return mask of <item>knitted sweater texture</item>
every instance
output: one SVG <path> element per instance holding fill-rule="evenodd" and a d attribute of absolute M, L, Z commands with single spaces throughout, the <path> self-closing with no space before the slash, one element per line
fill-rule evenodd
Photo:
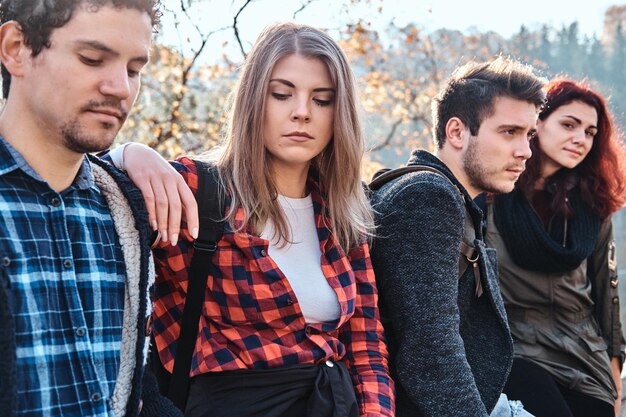
<path fill-rule="evenodd" d="M 498 284 L 495 251 L 486 248 L 482 239 L 482 212 L 444 164 L 428 152 L 416 150 L 408 163 L 432 166 L 445 174 L 450 180 L 429 172 L 408 173 L 385 185 L 371 197 L 378 226 L 376 239 L 372 248 L 372 258 L 380 294 L 380 306 L 390 351 L 390 369 L 397 388 L 396 416 L 488 416 L 498 400 L 512 363 L 512 343 Z M 476 238 L 473 243 L 479 256 L 478 265 L 483 293 L 477 297 L 473 267 L 468 268 L 459 279 L 459 248 L 464 235 L 466 211 L 475 227 Z M 466 209 L 464 199 L 469 202 Z"/>

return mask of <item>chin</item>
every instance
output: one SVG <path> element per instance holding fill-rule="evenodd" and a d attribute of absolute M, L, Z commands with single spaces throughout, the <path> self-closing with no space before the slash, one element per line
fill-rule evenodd
<path fill-rule="evenodd" d="M 492 184 L 489 190 L 484 190 L 491 193 L 500 194 L 504 194 L 513 191 L 515 184 L 516 183 L 504 183 L 500 184 Z"/>

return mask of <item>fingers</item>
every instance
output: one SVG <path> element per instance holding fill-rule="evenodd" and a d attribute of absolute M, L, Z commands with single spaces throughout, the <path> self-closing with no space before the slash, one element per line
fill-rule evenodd
<path fill-rule="evenodd" d="M 197 237 L 199 225 L 197 205 L 193 194 L 179 173 L 154 150 L 144 145 L 133 144 L 124 149 L 125 168 L 130 178 L 141 191 L 145 201 L 151 227 L 159 232 L 163 241 L 170 241 L 171 245 L 176 245 L 180 234 L 181 220 L 183 214 L 187 220 L 189 234 L 193 240 Z"/>
<path fill-rule="evenodd" d="M 161 178 L 157 177 L 151 179 L 150 183 L 154 198 L 155 213 L 157 229 L 161 235 L 161 240 L 167 242 L 169 236 L 168 229 L 169 221 L 168 223 L 169 205 L 169 198 L 164 181 Z"/>
<path fill-rule="evenodd" d="M 182 209 L 182 205 L 180 195 L 179 195 L 177 182 L 168 181 L 164 183 L 167 195 L 168 211 L 167 223 L 168 231 L 168 235 L 172 246 L 177 244 L 180 231 Z"/>
<path fill-rule="evenodd" d="M 195 197 L 187 185 L 181 177 L 178 183 L 178 192 L 184 210 L 183 215 L 187 224 L 187 229 L 192 239 L 196 239 L 198 237 L 199 225 L 198 206 Z"/>

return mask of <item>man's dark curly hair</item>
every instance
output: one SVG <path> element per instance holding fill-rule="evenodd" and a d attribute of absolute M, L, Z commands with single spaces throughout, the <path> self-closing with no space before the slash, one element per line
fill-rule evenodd
<path fill-rule="evenodd" d="M 146 12 L 150 16 L 153 28 L 157 27 L 161 15 L 160 8 L 160 0 L 0 0 L 0 23 L 15 21 L 20 25 L 26 45 L 31 48 L 33 56 L 37 56 L 43 49 L 50 47 L 50 37 L 53 30 L 62 27 L 71 20 L 74 12 L 80 5 L 85 4 L 89 11 L 95 12 L 101 7 L 108 5 L 118 8 L 131 8 Z M 10 85 L 11 76 L 2 64 L 3 96 L 7 98 Z"/>

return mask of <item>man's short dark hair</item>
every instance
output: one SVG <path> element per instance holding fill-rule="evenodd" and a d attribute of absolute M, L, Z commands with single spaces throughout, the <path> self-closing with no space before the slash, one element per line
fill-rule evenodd
<path fill-rule="evenodd" d="M 521 63 L 509 58 L 501 56 L 492 61 L 480 63 L 472 62 L 457 68 L 434 99 L 432 104 L 433 134 L 434 142 L 438 148 L 442 148 L 446 139 L 446 124 L 452 117 L 458 117 L 469 129 L 472 135 L 477 135 L 481 124 L 484 119 L 490 117 L 495 111 L 494 104 L 497 97 L 505 97 L 528 102 L 534 104 L 538 109 L 544 104 L 545 94 L 542 89 L 546 81 L 534 74 L 533 67 Z"/>
<path fill-rule="evenodd" d="M 154 29 L 159 22 L 160 13 L 160 0 L 0 0 L 0 24 L 10 21 L 16 21 L 19 25 L 23 34 L 26 45 L 31 48 L 33 56 L 37 56 L 43 49 L 50 47 L 50 37 L 53 30 L 62 27 L 70 21 L 77 7 L 84 4 L 91 11 L 95 11 L 104 6 L 112 6 L 116 8 L 130 8 L 145 11 L 150 17 Z M 2 64 L 3 95 L 6 99 L 9 91 L 11 76 Z"/>

